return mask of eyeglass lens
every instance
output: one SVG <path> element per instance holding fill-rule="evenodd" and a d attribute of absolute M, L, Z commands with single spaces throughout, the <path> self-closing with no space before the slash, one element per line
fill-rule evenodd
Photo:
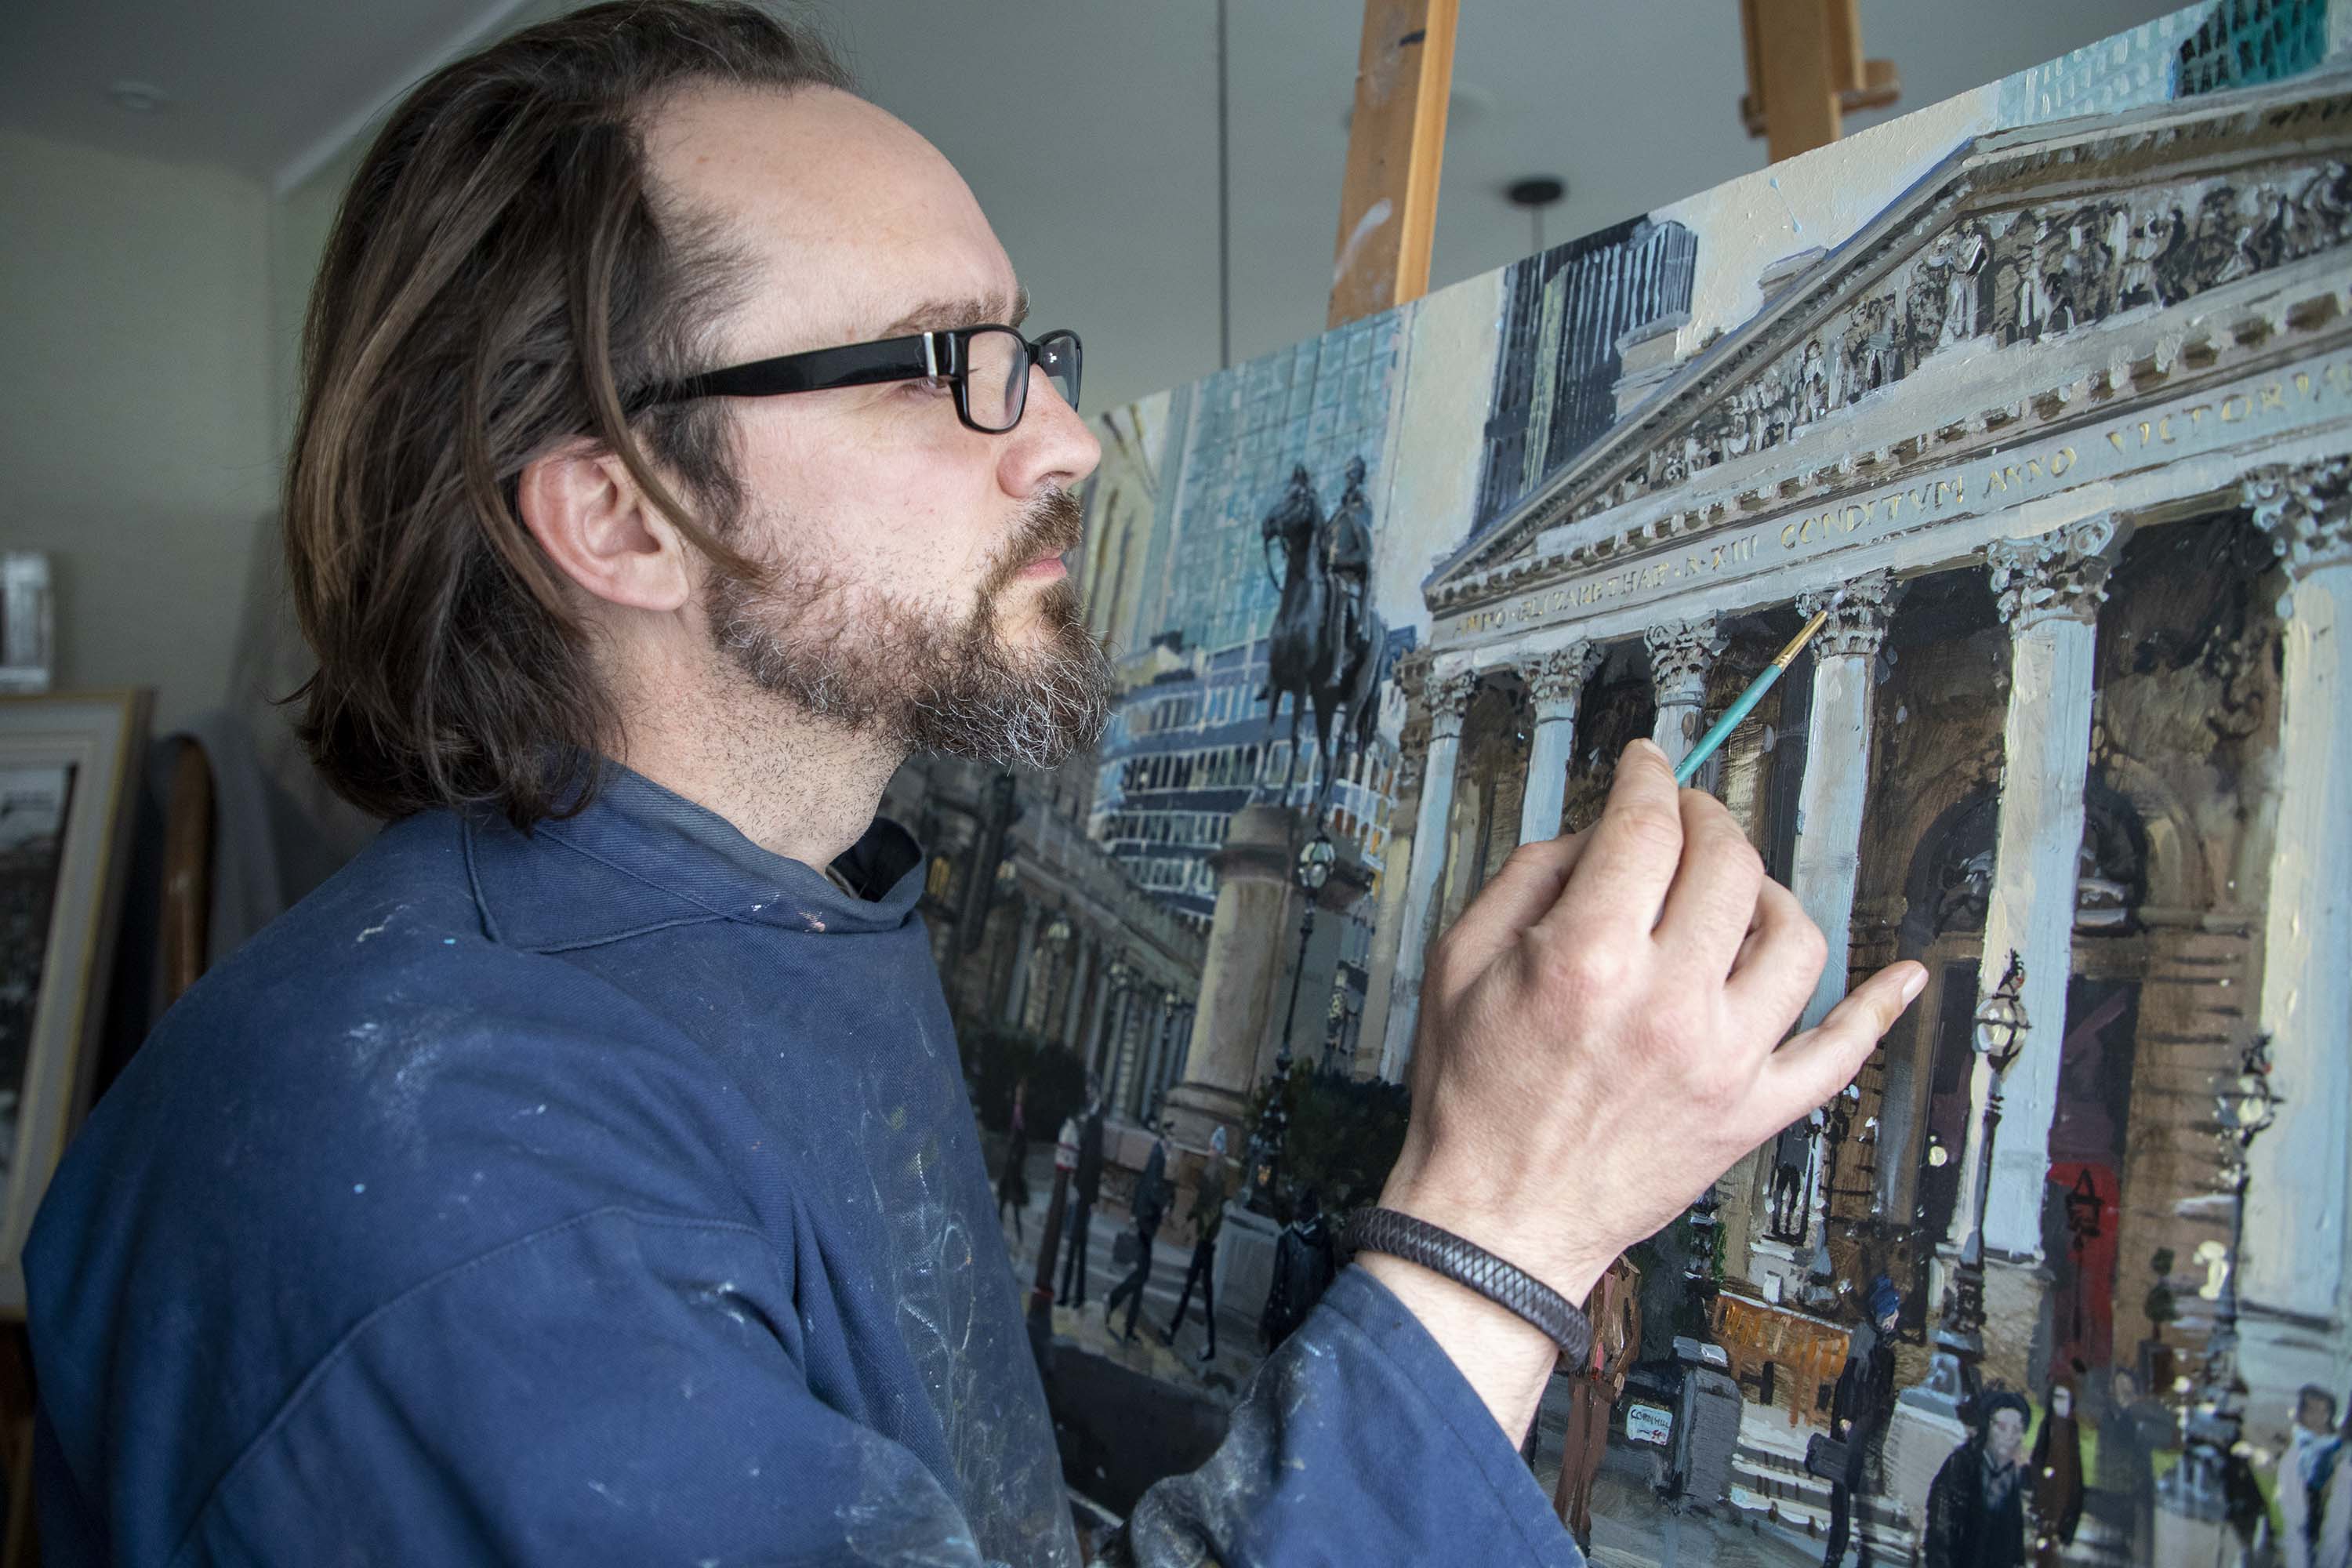
<path fill-rule="evenodd" d="M 1023 416 L 1031 360 L 1028 343 L 1012 329 L 984 329 L 973 331 L 966 341 L 969 362 L 965 383 L 968 416 L 975 426 L 992 432 L 1011 430 Z M 1078 388 L 1079 350 L 1075 335 L 1057 331 L 1040 342 L 1036 362 L 1055 384 L 1057 392 L 1075 408 Z"/>

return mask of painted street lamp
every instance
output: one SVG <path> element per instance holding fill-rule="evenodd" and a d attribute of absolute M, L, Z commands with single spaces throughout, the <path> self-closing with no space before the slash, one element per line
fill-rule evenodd
<path fill-rule="evenodd" d="M 2274 1123 L 2281 1100 L 2273 1081 L 2268 1036 L 2257 1037 L 2242 1056 L 2240 1072 L 2216 1096 L 2217 1125 L 2230 1150 L 2228 1173 L 2232 1207 L 2230 1254 L 2217 1276 L 2212 1321 L 2192 1403 L 2183 1420 L 2182 1459 L 2159 1481 L 2158 1500 L 2165 1511 L 2212 1526 L 2229 1523 L 2243 1536 L 2262 1510 L 2261 1493 L 2240 1445 L 2247 1393 L 2237 1364 L 2237 1268 L 2242 1248 L 2251 1144 Z"/>
<path fill-rule="evenodd" d="M 1293 1065 L 1294 1026 L 1319 894 L 1329 879 L 1338 851 L 1328 836 L 1319 830 L 1300 850 L 1294 866 L 1294 879 L 1303 894 L 1298 953 L 1280 1045 L 1270 1083 L 1270 1098 L 1257 1131 L 1260 1152 L 1254 1165 L 1262 1193 L 1269 1196 L 1277 1182 L 1287 1119 L 1284 1095 Z"/>
<path fill-rule="evenodd" d="M 2021 999 L 2025 975 L 2021 956 L 2012 949 L 2000 981 L 1979 1006 L 1973 1019 L 1972 1043 L 1977 1053 L 1986 1060 L 1990 1072 L 1977 1165 L 1971 1224 L 1939 1308 L 1935 1355 L 1952 1368 L 1955 1389 L 1963 1404 L 1973 1400 L 1979 1389 L 1984 1316 L 1983 1226 L 1990 1194 L 1994 1142 L 2001 1114 L 2003 1078 L 2023 1047 L 2031 1024 Z"/>
<path fill-rule="evenodd" d="M 2089 1242 L 2103 1237 L 2105 1202 L 2098 1191 L 2090 1168 L 2085 1166 L 2063 1198 L 2064 1219 L 2071 1240 L 2075 1279 L 2079 1282 L 2086 1278 L 2086 1258 Z M 2089 1292 L 2079 1287 L 2074 1289 L 2071 1337 L 2079 1344 L 2087 1331 L 2085 1300 Z"/>

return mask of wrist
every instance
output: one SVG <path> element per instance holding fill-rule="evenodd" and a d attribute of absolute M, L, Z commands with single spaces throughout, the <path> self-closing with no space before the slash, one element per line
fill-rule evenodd
<path fill-rule="evenodd" d="M 1433 1182 L 1410 1160 L 1401 1160 L 1383 1188 L 1378 1205 L 1403 1213 L 1457 1235 L 1531 1275 L 1582 1310 L 1594 1285 L 1612 1259 L 1614 1251 L 1599 1252 L 1577 1236 L 1533 1235 L 1496 1205 L 1468 1201 L 1459 1195 L 1467 1184 Z"/>
<path fill-rule="evenodd" d="M 1358 1255 L 1355 1263 L 1382 1285 L 1412 1314 L 1451 1361 L 1515 1446 L 1520 1442 L 1532 1421 L 1559 1352 L 1548 1337 L 1521 1318 L 1441 1274 L 1388 1254 L 1368 1252 Z"/>

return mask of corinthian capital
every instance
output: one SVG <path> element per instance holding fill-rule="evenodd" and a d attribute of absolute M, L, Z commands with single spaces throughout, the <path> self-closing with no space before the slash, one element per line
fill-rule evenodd
<path fill-rule="evenodd" d="M 1655 701 L 1660 704 L 1679 703 L 1695 706 L 1703 702 L 1707 669 L 1727 646 L 1714 617 L 1694 621 L 1681 620 L 1662 623 L 1647 628 L 1644 635 L 1649 650 Z"/>
<path fill-rule="evenodd" d="M 1836 588 L 1804 593 L 1796 601 L 1798 611 L 1808 619 L 1816 613 L 1826 611 L 1827 617 L 1812 646 L 1818 658 L 1841 657 L 1873 658 L 1878 653 L 1885 639 L 1894 585 L 1891 573 L 1883 570 L 1867 574 Z"/>
<path fill-rule="evenodd" d="M 2063 617 L 2092 623 L 2107 593 L 2107 580 L 2113 563 L 2109 552 L 2118 530 L 2114 516 L 2102 514 L 2030 539 L 1995 541 L 1986 549 L 1991 584 L 2000 616 L 2014 631 L 2043 621 Z"/>
<path fill-rule="evenodd" d="M 1602 650 L 1586 639 L 1579 638 L 1561 647 L 1543 652 L 1526 672 L 1531 695 L 1537 707 L 1538 721 L 1549 717 L 1573 717 L 1581 689 L 1597 670 L 1603 658 Z"/>
<path fill-rule="evenodd" d="M 2264 531 L 2292 579 L 2299 579 L 2318 567 L 2352 562 L 2352 458 L 2338 458 L 2307 464 L 2270 466 L 2253 470 L 2242 481 L 2242 495 L 2257 525 Z"/>
<path fill-rule="evenodd" d="M 1441 674 L 1433 669 L 1424 682 L 1424 701 L 1429 711 L 1433 739 L 1455 739 L 1460 736 L 1465 716 L 1476 689 L 1479 678 L 1474 669 Z"/>

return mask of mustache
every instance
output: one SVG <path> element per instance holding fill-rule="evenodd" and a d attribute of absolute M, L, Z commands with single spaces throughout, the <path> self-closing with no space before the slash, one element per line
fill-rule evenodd
<path fill-rule="evenodd" d="M 987 577 L 986 591 L 992 592 L 1008 584 L 1024 568 L 1049 553 L 1061 554 L 1077 547 L 1084 539 L 1084 510 L 1076 497 L 1066 489 L 1056 486 L 1037 497 L 1025 510 L 1012 537 L 1001 548 Z"/>

